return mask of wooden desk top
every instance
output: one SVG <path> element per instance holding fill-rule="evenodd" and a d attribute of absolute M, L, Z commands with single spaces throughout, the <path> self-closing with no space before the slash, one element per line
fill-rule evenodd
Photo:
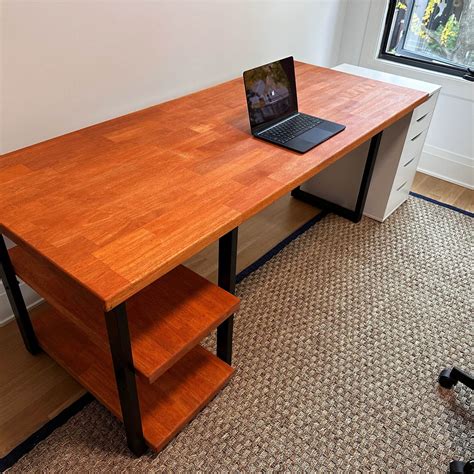
<path fill-rule="evenodd" d="M 250 135 L 242 78 L 236 79 L 187 96 L 99 124 L 4 155 L 0 163 L 0 230 L 19 245 L 52 263 L 99 298 L 107 310 L 114 307 L 327 166 L 411 111 L 429 97 L 425 93 L 298 62 L 296 70 L 300 111 L 347 125 L 346 130 L 303 155 L 255 139 Z"/>

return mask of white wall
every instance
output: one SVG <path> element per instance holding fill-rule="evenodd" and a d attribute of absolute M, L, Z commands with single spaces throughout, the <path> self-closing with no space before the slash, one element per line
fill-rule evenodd
<path fill-rule="evenodd" d="M 362 47 L 367 28 L 368 18 L 371 0 L 349 0 L 347 5 L 343 28 L 339 58 L 339 63 L 346 63 L 355 65 L 359 65 L 361 59 Z"/>
<path fill-rule="evenodd" d="M 345 8 L 345 0 L 281 1 L 152 1 L 130 0 L 126 1 L 48 0 L 33 1 L 1 0 L 1 87 L 0 152 L 7 152 L 157 103 L 239 76 L 245 69 L 289 55 L 301 60 L 325 66 L 337 65 Z M 12 316 L 4 292 L 0 287 L 0 326 Z M 31 305 L 37 296 L 23 286 L 26 301 Z"/>
<path fill-rule="evenodd" d="M 343 0 L 295 1 L 141 1 L 137 0 L 119 1 L 32 1 L 4 0 L 2 23 L 2 110 L 1 151 L 6 152 L 218 83 L 237 76 L 245 69 L 290 54 L 301 60 L 328 66 L 336 65 L 345 8 Z"/>
<path fill-rule="evenodd" d="M 377 59 L 382 29 L 387 1 L 377 0 L 350 0 L 347 5 L 339 61 L 345 62 L 425 81 L 440 84 L 442 88 L 423 151 L 418 170 L 470 188 L 474 187 L 474 85 L 463 79 Z"/>

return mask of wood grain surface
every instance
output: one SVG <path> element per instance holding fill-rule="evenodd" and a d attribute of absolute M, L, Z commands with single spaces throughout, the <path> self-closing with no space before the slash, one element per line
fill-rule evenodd
<path fill-rule="evenodd" d="M 100 299 L 105 309 L 111 309 L 151 283 L 274 201 L 409 112 L 428 98 L 425 93 L 297 62 L 296 71 L 300 111 L 347 125 L 346 130 L 303 155 L 255 139 L 250 136 L 242 78 L 236 79 L 196 93 L 4 155 L 0 163 L 0 230 L 13 240 L 45 258 L 74 279 Z"/>

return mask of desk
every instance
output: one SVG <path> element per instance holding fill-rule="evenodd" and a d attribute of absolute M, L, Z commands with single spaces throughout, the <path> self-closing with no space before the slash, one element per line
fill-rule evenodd
<path fill-rule="evenodd" d="M 8 251 L 2 239 L 0 249 L 2 279 L 28 351 L 35 353 L 41 346 L 123 421 L 131 451 L 140 455 L 148 445 L 159 451 L 220 389 L 231 377 L 232 314 L 238 309 L 239 301 L 233 294 L 235 286 L 235 265 L 238 225 L 366 141 L 373 140 L 360 193 L 362 210 L 381 132 L 429 98 L 425 93 L 298 62 L 296 69 L 300 110 L 346 125 L 346 130 L 303 155 L 252 138 L 249 132 L 242 79 L 236 79 L 196 93 L 78 131 L 5 155 L 0 164 L 0 231 L 18 245 Z M 219 288 L 179 264 L 219 238 Z M 35 310 L 32 323 L 16 282 L 15 273 L 48 300 Z M 216 327 L 218 340 L 216 357 L 197 344 Z"/>

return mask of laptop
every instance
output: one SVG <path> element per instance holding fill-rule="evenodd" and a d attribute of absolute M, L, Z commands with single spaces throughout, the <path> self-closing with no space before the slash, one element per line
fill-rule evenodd
<path fill-rule="evenodd" d="M 293 57 L 289 57 L 244 72 L 243 74 L 251 131 L 254 137 L 303 153 L 309 150 L 344 130 L 345 126 L 316 117 L 298 112 L 294 62 Z"/>

